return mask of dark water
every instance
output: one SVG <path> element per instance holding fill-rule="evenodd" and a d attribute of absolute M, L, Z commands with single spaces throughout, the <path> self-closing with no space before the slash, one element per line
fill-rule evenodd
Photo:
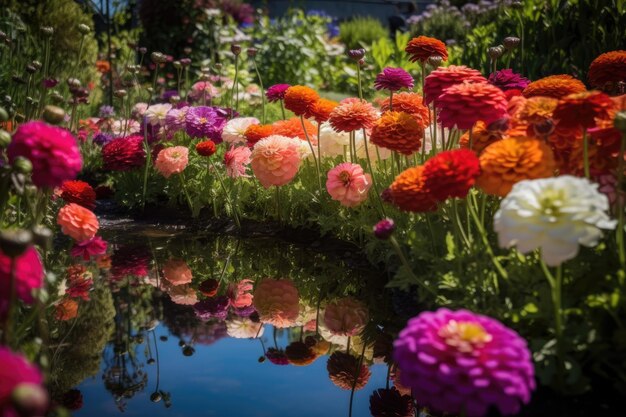
<path fill-rule="evenodd" d="M 328 301 L 350 295 L 367 307 L 371 322 L 364 332 L 370 340 L 362 360 L 372 373 L 365 387 L 354 392 L 352 416 L 369 416 L 369 398 L 373 391 L 386 386 L 388 368 L 384 361 L 390 341 L 380 330 L 396 331 L 403 326 L 411 311 L 401 311 L 407 295 L 397 296 L 383 288 L 386 278 L 350 258 L 345 248 L 334 248 L 325 243 L 291 244 L 276 238 L 256 237 L 241 238 L 207 233 L 192 233 L 160 227 L 132 227 L 122 222 L 106 226 L 103 235 L 112 247 L 112 268 L 103 273 L 90 301 L 83 306 L 76 324 L 68 328 L 56 361 L 58 389 L 62 392 L 74 385 L 82 392 L 83 406 L 73 414 L 79 416 L 129 415 L 180 416 L 349 416 L 351 390 L 338 387 L 329 378 L 327 362 L 333 351 L 344 351 L 359 359 L 363 353 L 360 337 L 348 338 L 344 336 L 333 336 L 317 322 L 318 308 Z M 192 292 L 199 300 L 206 299 L 199 291 L 201 283 L 210 278 L 220 282 L 216 297 L 227 295 L 229 284 L 249 278 L 254 286 L 265 279 L 291 279 L 298 291 L 300 319 L 285 328 L 276 328 L 253 313 L 249 318 L 240 317 L 231 306 L 224 317 L 201 320 L 195 315 L 193 305 L 176 304 L 193 302 Z M 310 354 L 312 344 L 318 348 L 313 358 L 309 357 L 306 366 L 297 366 L 298 358 L 285 365 L 274 364 L 264 354 L 273 347 L 283 353 L 288 346 L 306 346 Z M 187 265 L 193 276 L 191 284 L 166 288 L 163 272 L 171 260 Z M 252 328 L 245 339 L 236 325 L 243 324 Z M 377 339 L 386 340 L 373 351 L 372 346 Z M 188 288 L 184 297 L 177 290 L 182 287 Z"/>

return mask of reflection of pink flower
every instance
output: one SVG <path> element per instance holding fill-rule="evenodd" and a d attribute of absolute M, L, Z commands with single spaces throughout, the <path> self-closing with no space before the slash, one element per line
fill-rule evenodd
<path fill-rule="evenodd" d="M 227 175 L 232 178 L 243 177 L 250 177 L 246 173 L 246 167 L 250 162 L 251 151 L 246 145 L 241 147 L 231 147 L 224 155 L 224 163 L 226 167 Z"/>
<path fill-rule="evenodd" d="M 105 254 L 107 250 L 107 242 L 100 237 L 96 236 L 92 238 L 83 242 L 75 243 L 71 250 L 71 255 L 75 257 L 82 257 L 86 261 L 90 260 L 90 258 L 96 256 Z"/>
<path fill-rule="evenodd" d="M 43 377 L 37 368 L 26 360 L 22 355 L 14 353 L 7 347 L 0 346 L 0 416 L 12 417 L 20 415 L 13 409 L 11 397 L 14 390 L 20 385 L 25 384 L 41 385 L 43 382 Z"/>
<path fill-rule="evenodd" d="M 288 183 L 294 178 L 298 171 L 301 162 L 299 140 L 296 140 L 282 136 L 272 135 L 257 142 L 254 147 L 251 156 L 251 165 L 254 173 L 264 187 L 268 188 L 273 185 L 278 186 L 284 185 Z"/>
<path fill-rule="evenodd" d="M 111 270 L 112 278 L 118 281 L 128 276 L 140 277 L 144 277 L 148 276 L 149 268 L 151 257 L 150 251 L 146 247 L 130 246 L 122 246 L 115 251 L 111 259 Z"/>
<path fill-rule="evenodd" d="M 323 319 L 325 325 L 334 335 L 347 336 L 353 336 L 358 334 L 365 326 L 368 320 L 368 309 L 360 302 L 350 297 L 346 297 L 334 301 L 328 304 L 325 309 Z"/>
<path fill-rule="evenodd" d="M 29 247 L 23 254 L 16 258 L 15 263 L 15 276 L 16 280 L 15 293 L 19 299 L 29 304 L 33 302 L 32 290 L 39 288 L 43 285 L 43 268 L 38 254 L 34 247 Z M 0 314 L 5 306 L 4 300 L 8 305 L 11 283 L 11 258 L 6 255 L 0 250 Z"/>
<path fill-rule="evenodd" d="M 295 324 L 299 311 L 299 296 L 298 291 L 293 282 L 288 279 L 279 280 L 271 279 L 265 279 L 259 283 L 255 289 L 253 303 L 259 315 L 262 322 L 271 324 L 279 328 L 289 327 Z"/>
<path fill-rule="evenodd" d="M 249 279 L 244 279 L 237 283 L 231 283 L 228 288 L 228 292 L 227 293 L 230 300 L 230 305 L 236 308 L 240 308 L 247 307 L 251 305 L 253 300 L 253 296 L 251 292 L 253 288 L 253 281 Z"/>
<path fill-rule="evenodd" d="M 327 180 L 326 187 L 333 200 L 337 200 L 344 206 L 349 207 L 353 207 L 358 205 L 367 199 L 369 190 L 372 184 L 372 180 L 370 175 L 365 173 L 360 165 L 349 163 L 341 163 L 329 171 Z"/>
<path fill-rule="evenodd" d="M 163 269 L 163 273 L 164 277 L 171 285 L 176 286 L 191 283 L 192 279 L 192 272 L 188 265 L 187 265 L 185 261 L 178 259 L 170 259 L 164 264 Z"/>
<path fill-rule="evenodd" d="M 193 305 L 197 303 L 198 299 L 196 291 L 191 286 L 187 285 L 178 285 L 176 286 L 169 286 L 164 290 L 169 294 L 170 298 L 175 304 L 184 305 Z"/>
<path fill-rule="evenodd" d="M 155 167 L 165 178 L 169 178 L 173 174 L 179 174 L 185 169 L 188 163 L 188 148 L 181 146 L 176 146 L 161 150 L 159 153 L 155 162 Z"/>

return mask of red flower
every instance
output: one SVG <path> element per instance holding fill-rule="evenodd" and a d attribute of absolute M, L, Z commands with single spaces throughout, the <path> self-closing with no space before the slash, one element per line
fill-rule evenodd
<path fill-rule="evenodd" d="M 106 170 L 119 171 L 128 171 L 140 166 L 144 165 L 146 158 L 143 142 L 143 137 L 138 135 L 128 136 L 129 137 L 115 139 L 103 146 L 102 151 L 103 165 Z"/>
<path fill-rule="evenodd" d="M 198 154 L 202 156 L 209 157 L 216 153 L 216 147 L 215 143 L 211 140 L 207 140 L 205 141 L 199 142 L 195 147 Z"/>
<path fill-rule="evenodd" d="M 76 180 L 69 181 L 65 181 L 61 186 L 61 198 L 68 203 L 75 203 L 91 210 L 95 208 L 96 193 L 92 187 L 87 182 Z"/>
<path fill-rule="evenodd" d="M 620 82 L 626 82 L 626 50 L 617 50 L 608 52 L 600 55 L 592 62 L 589 68 L 588 75 L 589 83 L 594 87 L 610 92 L 616 91 Z"/>
<path fill-rule="evenodd" d="M 488 124 L 504 117 L 507 115 L 507 99 L 503 92 L 498 88 L 490 84 L 484 83 L 461 83 L 448 88 L 438 97 L 438 105 L 441 109 L 439 116 L 440 121 L 443 127 L 450 128 L 456 126 L 460 129 L 469 129 L 479 120 Z"/>
<path fill-rule="evenodd" d="M 411 62 L 420 61 L 422 64 L 432 56 L 436 55 L 441 56 L 443 61 L 447 61 L 448 55 L 445 43 L 437 39 L 424 36 L 419 36 L 419 37 L 411 39 L 406 46 L 405 51 L 409 56 Z"/>
<path fill-rule="evenodd" d="M 596 91 L 585 91 L 587 92 L 576 93 L 568 95 L 560 99 L 556 108 L 553 114 L 553 119 L 557 120 L 560 127 L 567 128 L 575 128 L 580 127 L 587 129 L 596 126 L 596 119 L 608 119 L 614 104 L 610 97 L 603 93 Z"/>
<path fill-rule="evenodd" d="M 427 161 L 424 165 L 424 169 L 423 173 L 425 180 L 425 186 L 428 188 L 436 200 L 443 201 L 450 197 L 465 198 L 469 190 L 474 184 L 476 179 L 480 173 L 480 163 L 478 158 L 473 151 L 466 149 L 458 149 L 449 151 L 442 152 Z"/>

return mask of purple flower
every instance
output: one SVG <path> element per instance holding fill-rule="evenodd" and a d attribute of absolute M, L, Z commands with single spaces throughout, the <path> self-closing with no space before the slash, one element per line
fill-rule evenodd
<path fill-rule="evenodd" d="M 100 107 L 99 112 L 99 117 L 104 119 L 109 118 L 111 118 L 115 116 L 115 111 L 113 107 L 108 105 L 104 105 Z"/>
<path fill-rule="evenodd" d="M 490 74 L 488 82 L 504 91 L 515 89 L 522 90 L 531 82 L 526 78 L 520 74 L 516 73 L 511 69 L 503 69 Z"/>
<path fill-rule="evenodd" d="M 373 228 L 374 234 L 378 239 L 385 240 L 389 238 L 393 233 L 395 229 L 395 225 L 393 219 L 385 218 L 377 223 Z"/>
<path fill-rule="evenodd" d="M 179 96 L 179 92 L 176 90 L 167 90 L 165 91 L 164 91 L 161 97 L 161 100 L 166 103 L 169 102 L 172 97 L 174 97 Z"/>
<path fill-rule="evenodd" d="M 43 85 L 46 89 L 50 89 L 55 87 L 59 82 L 58 79 L 52 78 L 47 78 L 42 80 Z"/>
<path fill-rule="evenodd" d="M 105 144 L 109 142 L 113 139 L 112 135 L 108 133 L 100 132 L 93 137 L 92 142 L 100 146 L 104 146 Z"/>
<path fill-rule="evenodd" d="M 225 118 L 219 116 L 214 108 L 205 106 L 201 106 L 197 107 L 191 107 L 187 112 L 185 129 L 188 135 L 194 138 L 207 138 L 212 140 L 217 144 L 222 142 L 221 133 L 225 124 Z"/>
<path fill-rule="evenodd" d="M 148 143 L 151 144 L 159 140 L 159 134 L 161 127 L 160 125 L 153 125 L 148 122 L 144 116 L 144 121 L 140 125 L 140 129 L 138 135 L 142 137 L 147 136 Z"/>
<path fill-rule="evenodd" d="M 256 312 L 256 310 L 252 304 L 251 306 L 238 308 L 233 308 L 233 312 L 238 316 L 243 317 L 248 317 L 252 315 L 252 314 Z"/>
<path fill-rule="evenodd" d="M 495 407 L 503 415 L 513 415 L 518 413 L 522 403 L 528 403 L 535 387 L 534 370 L 531 356 L 526 343 L 518 334 L 494 319 L 464 310 L 453 311 L 443 308 L 433 312 L 425 312 L 410 320 L 394 343 L 394 358 L 401 371 L 401 383 L 410 387 L 417 403 L 443 413 L 463 414 L 469 417 L 483 417 L 491 407 Z"/>
<path fill-rule="evenodd" d="M 196 315 L 200 320 L 206 321 L 212 318 L 216 318 L 219 320 L 225 320 L 227 316 L 229 301 L 227 296 L 218 296 L 216 297 L 208 298 L 197 303 L 193 307 Z"/>
<path fill-rule="evenodd" d="M 179 109 L 175 108 L 170 110 L 167 114 L 165 120 L 165 124 L 168 131 L 179 131 L 185 129 L 186 123 L 186 117 L 189 107 L 184 107 Z"/>
<path fill-rule="evenodd" d="M 289 84 L 277 84 L 269 87 L 266 92 L 266 95 L 268 102 L 275 102 L 284 99 L 285 94 L 287 90 L 290 86 Z"/>
<path fill-rule="evenodd" d="M 375 85 L 376 90 L 380 90 L 384 89 L 395 92 L 404 88 L 411 89 L 414 87 L 414 81 L 412 77 L 408 72 L 401 68 L 396 68 L 388 67 L 376 76 Z"/>

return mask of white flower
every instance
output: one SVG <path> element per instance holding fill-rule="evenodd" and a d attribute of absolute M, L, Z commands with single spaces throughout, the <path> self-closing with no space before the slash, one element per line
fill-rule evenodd
<path fill-rule="evenodd" d="M 264 331 L 263 324 L 254 322 L 248 318 L 236 316 L 226 321 L 227 333 L 230 337 L 237 338 L 250 338 L 261 337 Z"/>
<path fill-rule="evenodd" d="M 346 154 L 349 159 L 350 155 L 350 137 L 349 133 L 343 132 L 336 132 L 328 122 L 324 122 L 321 126 L 320 133 L 320 144 L 322 157 L 332 157 L 344 155 L 344 145 L 346 148 Z M 382 147 L 377 147 L 368 139 L 368 149 L 370 158 L 373 164 L 378 160 L 378 155 L 381 159 L 388 159 L 391 155 L 391 151 Z M 366 158 L 366 154 L 365 149 L 362 130 L 355 131 L 355 142 L 358 158 Z"/>
<path fill-rule="evenodd" d="M 116 120 L 112 123 L 111 128 L 111 132 L 116 135 L 124 135 L 128 136 L 139 132 L 140 128 L 140 124 L 135 120 L 130 119 L 126 120 Z"/>
<path fill-rule="evenodd" d="M 602 229 L 615 229 L 616 221 L 610 219 L 607 213 L 609 206 L 607 197 L 598 191 L 598 185 L 586 179 L 570 176 L 561 176 L 552 178 L 522 181 L 514 185 L 510 193 L 502 200 L 500 208 L 494 217 L 494 228 L 498 235 L 500 247 L 516 247 L 521 253 L 528 253 L 539 248 L 544 262 L 550 266 L 556 266 L 576 256 L 579 250 L 579 245 L 590 247 L 595 246 L 603 234 Z"/>
<path fill-rule="evenodd" d="M 259 124 L 260 122 L 257 118 L 253 117 L 243 117 L 239 118 L 235 118 L 228 121 L 223 130 L 222 137 L 223 141 L 233 144 L 244 143 L 247 141 L 244 135 L 245 132 L 248 127 L 254 124 Z"/>
<path fill-rule="evenodd" d="M 139 102 L 134 105 L 132 112 L 132 116 L 137 119 L 143 117 L 148 107 L 148 104 L 144 102 Z"/>
<path fill-rule="evenodd" d="M 172 108 L 172 104 L 156 104 L 149 106 L 145 112 L 145 116 L 148 122 L 152 125 L 164 125 L 165 123 L 166 117 L 168 113 Z"/>

